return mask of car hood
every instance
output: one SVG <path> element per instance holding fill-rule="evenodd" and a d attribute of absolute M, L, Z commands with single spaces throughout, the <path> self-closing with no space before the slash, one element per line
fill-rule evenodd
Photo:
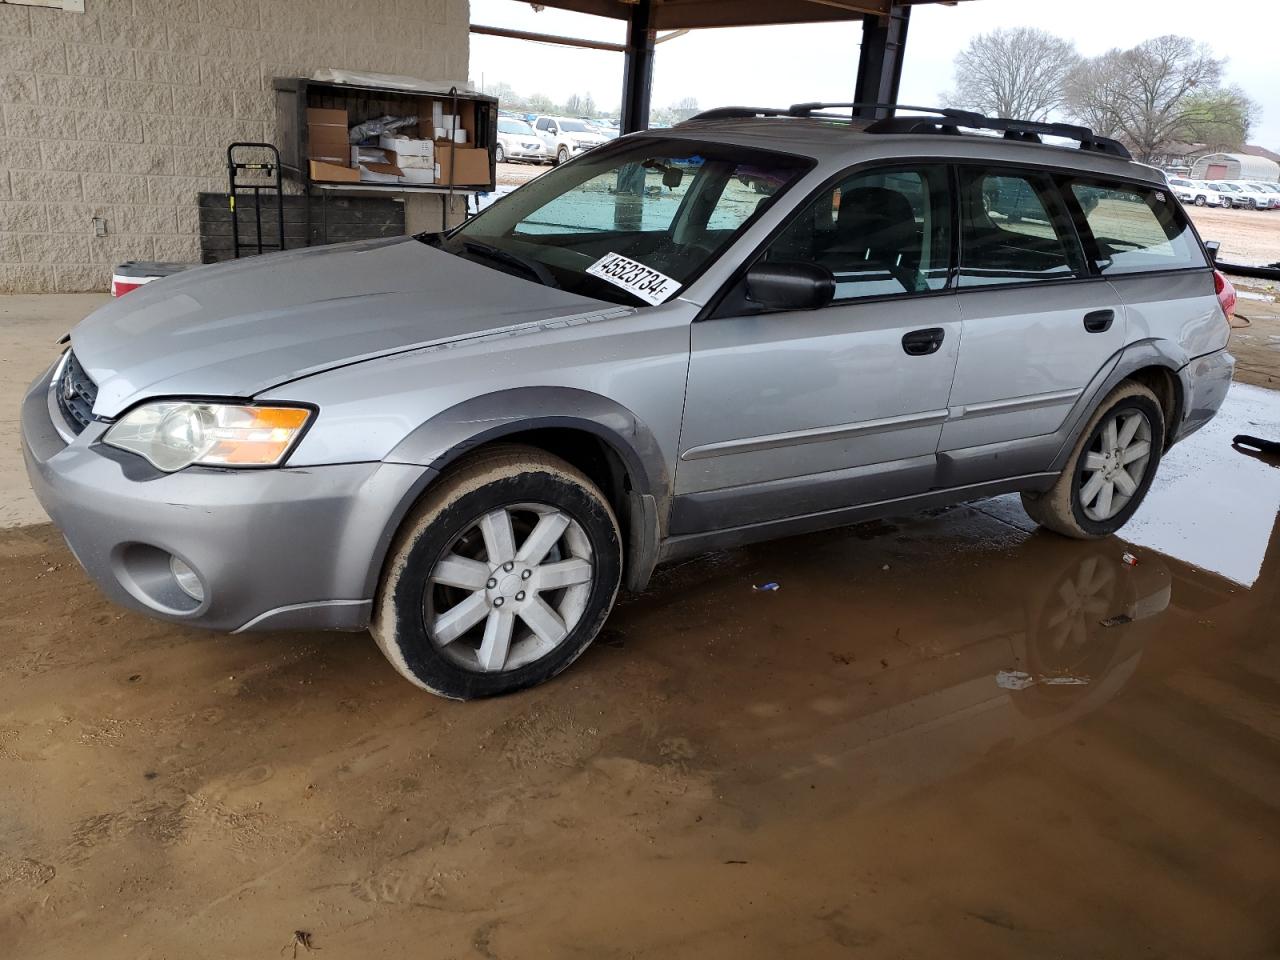
<path fill-rule="evenodd" d="M 99 388 L 93 413 L 108 419 L 147 397 L 178 395 L 248 397 L 279 384 L 337 366 L 525 324 L 570 317 L 633 312 L 627 308 L 546 287 L 452 255 L 407 237 L 290 251 L 195 269 L 145 285 L 92 313 L 71 332 L 72 350 Z"/>

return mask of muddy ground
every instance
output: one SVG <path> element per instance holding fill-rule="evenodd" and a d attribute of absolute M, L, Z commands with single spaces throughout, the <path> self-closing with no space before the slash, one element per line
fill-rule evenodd
<path fill-rule="evenodd" d="M 585 658 L 551 685 L 501 700 L 463 704 L 438 701 L 399 679 L 364 635 L 215 635 L 162 625 L 113 607 L 91 586 L 49 526 L 0 533 L 0 956 L 11 958 L 289 957 L 297 930 L 327 959 L 364 958 L 1273 957 L 1280 948 L 1280 544 L 1280 467 L 1229 449 L 1235 429 L 1280 433 L 1280 395 L 1239 387 L 1228 420 L 1201 433 L 1166 464 L 1162 505 L 1133 535 L 1170 553 L 1112 538 L 1089 545 L 1031 531 L 1014 497 L 717 555 L 665 570 L 645 595 L 625 600 Z M 1193 500 L 1233 542 L 1217 560 L 1167 502 L 1171 490 Z"/>

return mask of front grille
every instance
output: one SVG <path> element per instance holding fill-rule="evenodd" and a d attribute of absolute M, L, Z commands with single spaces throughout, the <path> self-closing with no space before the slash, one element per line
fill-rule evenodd
<path fill-rule="evenodd" d="M 97 393 L 97 386 L 85 371 L 73 353 L 69 353 L 55 390 L 58 406 L 70 429 L 78 435 L 93 420 L 92 409 Z"/>

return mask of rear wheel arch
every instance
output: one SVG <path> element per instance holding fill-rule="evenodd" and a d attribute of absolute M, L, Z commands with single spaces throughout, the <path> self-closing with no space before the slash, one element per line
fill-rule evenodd
<path fill-rule="evenodd" d="M 1126 375 L 1124 379 L 1140 383 L 1152 391 L 1160 402 L 1165 421 L 1164 449 L 1168 449 L 1176 435 L 1176 425 L 1181 422 L 1184 406 L 1183 388 L 1180 379 L 1171 368 L 1160 365 L 1151 365 L 1142 367 Z"/>

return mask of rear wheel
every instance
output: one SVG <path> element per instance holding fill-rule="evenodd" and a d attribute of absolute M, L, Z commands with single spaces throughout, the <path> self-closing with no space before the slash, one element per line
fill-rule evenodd
<path fill-rule="evenodd" d="M 621 574 L 620 534 L 613 512 L 598 488 L 569 464 L 535 449 L 511 446 L 480 454 L 444 478 L 405 522 L 391 551 L 370 629 L 390 663 L 411 682 L 443 697 L 469 699 L 511 692 L 543 682 L 569 666 L 594 639 L 613 605 Z"/>
<path fill-rule="evenodd" d="M 1064 470 L 1048 492 L 1022 494 L 1023 507 L 1035 522 L 1060 534 L 1081 539 L 1099 538 L 1115 532 L 1132 516 L 1145 497 L 1156 472 L 1163 446 L 1164 418 L 1161 406 L 1150 388 L 1127 381 L 1112 391 L 1095 412 L 1079 439 Z"/>

